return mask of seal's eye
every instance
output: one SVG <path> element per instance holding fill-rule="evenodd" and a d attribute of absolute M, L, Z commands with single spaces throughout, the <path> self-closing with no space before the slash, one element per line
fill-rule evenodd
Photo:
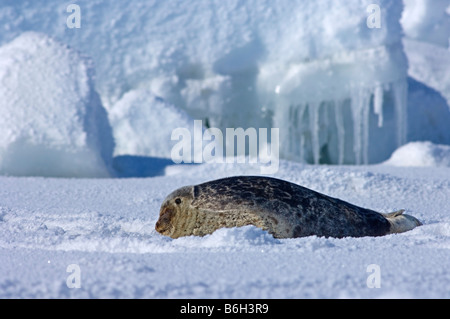
<path fill-rule="evenodd" d="M 177 198 L 176 197 L 175 202 L 177 205 L 181 204 L 181 199 L 179 198 Z"/>

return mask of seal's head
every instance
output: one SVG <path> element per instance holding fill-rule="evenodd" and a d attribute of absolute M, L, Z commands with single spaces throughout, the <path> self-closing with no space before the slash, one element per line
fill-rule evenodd
<path fill-rule="evenodd" d="M 156 230 L 163 235 L 175 238 L 183 236 L 191 235 L 193 226 L 191 221 L 195 220 L 195 216 L 190 216 L 193 212 L 191 205 L 194 197 L 193 192 L 193 186 L 186 186 L 176 190 L 167 196 L 163 202 L 160 209 L 160 215 L 155 227 Z"/>

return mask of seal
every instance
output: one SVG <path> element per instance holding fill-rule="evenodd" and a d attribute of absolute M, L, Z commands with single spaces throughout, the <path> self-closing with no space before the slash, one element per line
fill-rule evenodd
<path fill-rule="evenodd" d="M 339 199 L 330 197 L 293 183 L 270 177 L 246 176 L 235 176 L 211 181 L 193 186 L 185 186 L 178 189 L 168 195 L 161 205 L 160 215 L 155 227 L 156 231 L 164 235 L 174 238 L 193 235 L 202 236 L 213 233 L 217 229 L 225 227 L 239 227 L 247 225 L 254 225 L 269 232 L 276 238 L 294 238 L 314 235 L 324 237 L 334 237 L 338 238 L 349 237 L 380 236 L 407 231 L 423 224 L 411 215 L 403 214 L 404 210 L 388 214 L 384 214 L 354 205 Z"/>

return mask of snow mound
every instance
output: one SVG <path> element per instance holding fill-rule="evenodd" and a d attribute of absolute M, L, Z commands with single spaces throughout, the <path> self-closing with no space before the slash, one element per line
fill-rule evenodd
<path fill-rule="evenodd" d="M 235 250 L 243 246 L 246 247 L 270 245 L 280 244 L 281 242 L 277 239 L 276 239 L 266 231 L 251 225 L 247 226 L 230 228 L 223 228 L 216 230 L 213 234 L 202 237 L 201 238 L 192 236 L 180 238 L 176 240 L 176 245 L 186 246 L 211 248 L 226 247 Z"/>
<path fill-rule="evenodd" d="M 383 163 L 387 165 L 398 166 L 407 166 L 426 167 L 424 166 L 433 167 L 450 167 L 450 146 L 434 144 L 430 142 L 411 142 L 397 149 L 388 160 Z"/>
<path fill-rule="evenodd" d="M 112 160 L 113 140 L 107 116 L 93 87 L 93 69 L 91 63 L 74 50 L 43 34 L 28 31 L 0 49 L 0 110 L 2 114 L 0 118 L 0 174 L 21 175 L 80 177 L 106 177 L 110 175 L 109 168 Z"/>
<path fill-rule="evenodd" d="M 146 89 L 138 89 L 127 92 L 117 103 L 115 103 L 109 112 L 109 117 L 113 130 L 116 143 L 115 156 L 122 155 L 128 155 L 170 158 L 172 146 L 171 139 L 172 131 L 176 128 L 193 128 L 194 121 L 183 111 L 153 94 L 152 92 Z"/>

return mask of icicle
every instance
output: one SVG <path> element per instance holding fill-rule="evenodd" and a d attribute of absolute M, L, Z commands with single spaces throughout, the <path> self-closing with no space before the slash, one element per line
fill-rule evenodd
<path fill-rule="evenodd" d="M 362 97 L 361 101 L 362 105 L 362 125 L 363 141 L 362 152 L 363 162 L 366 166 L 367 165 L 369 161 L 368 157 L 369 143 L 369 120 L 370 100 L 371 94 L 368 90 L 362 89 L 361 91 Z"/>
<path fill-rule="evenodd" d="M 288 123 L 288 142 L 286 147 L 285 145 L 285 153 L 288 154 L 289 158 L 293 160 L 298 160 L 301 162 L 305 162 L 305 137 L 303 123 L 304 112 L 305 112 L 307 105 L 305 104 L 293 105 L 291 104 L 288 109 L 289 111 L 287 115 L 286 123 Z"/>
<path fill-rule="evenodd" d="M 323 121 L 322 125 L 324 126 L 322 127 L 329 127 L 329 108 L 335 103 L 331 102 L 326 102 L 324 106 L 323 108 L 322 106 L 322 114 L 321 118 Z"/>
<path fill-rule="evenodd" d="M 397 81 L 392 84 L 392 88 L 394 96 L 395 104 L 397 128 L 397 145 L 399 146 L 403 145 L 406 141 L 407 133 L 407 85 L 406 81 Z"/>
<path fill-rule="evenodd" d="M 370 93 L 368 93 L 366 89 L 360 88 L 352 91 L 351 105 L 353 121 L 354 135 L 354 142 L 355 164 L 360 165 L 362 161 L 364 164 L 368 164 L 368 151 L 369 129 L 369 119 L 370 97 Z"/>
<path fill-rule="evenodd" d="M 338 101 L 335 106 L 335 120 L 337 129 L 338 139 L 338 165 L 342 165 L 344 161 L 345 143 L 345 130 L 343 117 L 344 105 L 344 101 Z"/>
<path fill-rule="evenodd" d="M 383 108 L 385 107 L 384 92 L 388 91 L 392 92 L 392 100 L 394 104 L 397 145 L 402 145 L 406 140 L 407 85 L 405 81 L 390 83 L 377 83 L 368 89 L 356 84 L 351 91 L 349 99 L 342 98 L 331 101 L 304 102 L 297 104 L 292 103 L 284 105 L 287 112 L 277 118 L 279 126 L 285 125 L 286 142 L 282 145 L 284 153 L 289 159 L 304 162 L 308 159 L 315 164 L 319 164 L 321 160 L 321 141 L 328 137 L 327 133 L 336 134 L 337 145 L 329 149 L 332 151 L 337 149 L 337 154 L 329 154 L 336 157 L 336 163 L 342 166 L 345 161 L 351 161 L 357 165 L 368 164 L 370 160 L 369 155 L 370 122 L 371 108 L 372 102 L 374 115 L 378 117 L 378 127 L 382 127 L 384 120 Z M 346 154 L 346 148 L 351 139 L 348 128 L 346 127 L 348 110 L 346 106 L 350 100 L 350 111 L 353 124 L 353 161 L 350 154 Z M 333 107 L 334 115 L 330 113 L 329 107 Z M 324 128 L 327 132 L 320 131 Z M 326 140 L 329 144 L 332 140 Z"/>
<path fill-rule="evenodd" d="M 311 136 L 314 164 L 319 164 L 320 157 L 320 153 L 319 128 L 320 130 L 319 123 L 319 115 L 320 103 L 310 103 L 308 106 L 309 120 Z"/>
<path fill-rule="evenodd" d="M 287 154 L 289 154 L 289 158 L 295 154 L 295 144 L 294 146 L 295 140 L 296 139 L 292 137 L 295 137 L 298 129 L 295 120 L 296 110 L 292 104 L 289 107 L 289 117 L 286 119 L 288 124 L 288 147 Z"/>
<path fill-rule="evenodd" d="M 299 105 L 298 120 L 299 125 L 298 129 L 300 137 L 300 158 L 302 162 L 305 162 L 305 156 L 304 152 L 305 148 L 305 134 L 303 133 L 302 126 L 303 119 L 304 113 L 306 109 L 306 105 L 304 104 Z"/>
<path fill-rule="evenodd" d="M 378 127 L 382 127 L 383 125 L 383 92 L 384 94 L 383 88 L 380 84 L 375 87 L 374 94 L 374 113 L 379 116 L 378 117 Z"/>
<path fill-rule="evenodd" d="M 355 156 L 355 164 L 359 165 L 361 164 L 361 160 L 360 156 L 361 152 L 361 113 L 360 92 L 357 91 L 353 92 L 352 91 L 351 104 L 353 123 L 353 131 L 354 135 L 353 148 Z"/>

